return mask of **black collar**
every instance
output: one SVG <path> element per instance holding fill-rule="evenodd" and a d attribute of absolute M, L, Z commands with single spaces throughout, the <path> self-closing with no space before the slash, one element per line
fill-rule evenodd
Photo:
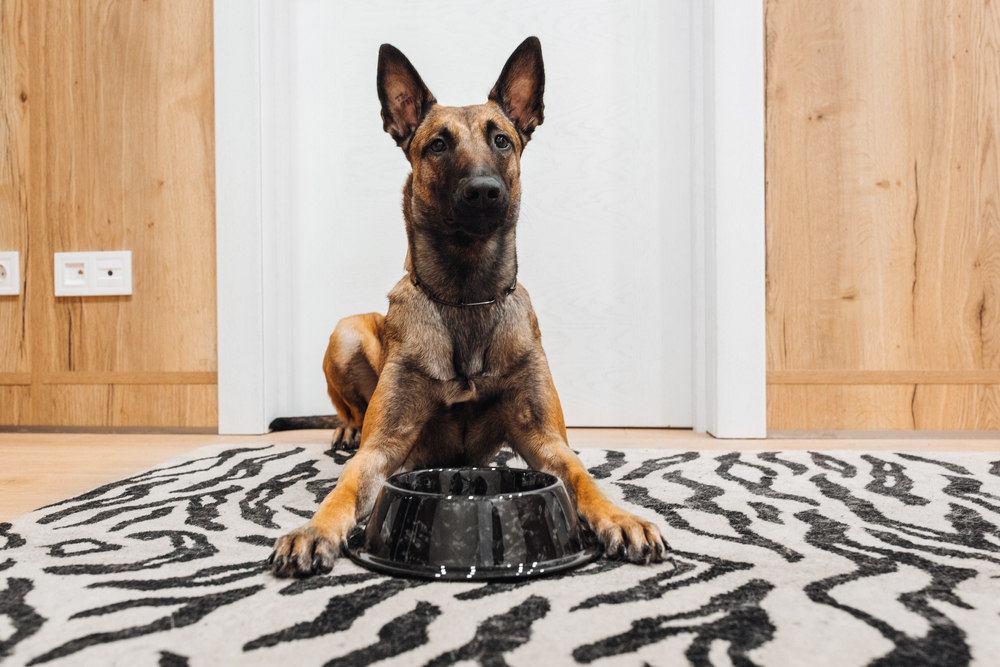
<path fill-rule="evenodd" d="M 421 282 L 414 269 L 410 273 L 410 278 L 411 284 L 420 289 L 432 300 L 440 304 L 457 308 L 492 305 L 497 302 L 497 297 L 486 301 L 470 302 L 460 301 L 456 303 L 443 300 L 439 298 L 425 285 Z M 515 276 L 514 282 L 500 298 L 505 299 L 507 295 L 515 291 L 517 286 L 517 281 Z"/>

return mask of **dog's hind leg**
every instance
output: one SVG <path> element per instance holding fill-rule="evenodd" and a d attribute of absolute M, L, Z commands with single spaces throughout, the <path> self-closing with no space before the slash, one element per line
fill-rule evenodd
<path fill-rule="evenodd" d="M 377 383 L 382 364 L 382 335 L 384 316 L 376 312 L 344 318 L 338 323 L 330 338 L 323 364 L 329 395 L 344 425 L 334 430 L 332 441 L 334 448 L 356 449 L 359 444 L 365 414 Z"/>

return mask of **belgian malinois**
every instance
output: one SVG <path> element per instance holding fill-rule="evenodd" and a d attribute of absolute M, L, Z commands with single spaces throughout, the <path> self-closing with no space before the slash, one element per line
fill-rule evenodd
<path fill-rule="evenodd" d="M 485 104 L 465 107 L 439 106 L 413 66 L 399 50 L 385 43 L 379 51 L 377 86 L 384 126 L 413 167 L 403 189 L 403 211 L 408 242 L 404 277 L 390 292 L 387 316 L 375 313 L 352 316 L 340 321 L 331 335 L 323 366 L 338 420 L 311 424 L 296 420 L 279 421 L 271 427 L 336 426 L 333 446 L 359 448 L 311 520 L 276 541 L 269 563 L 277 576 L 306 576 L 330 571 L 350 530 L 370 512 L 383 481 L 398 470 L 487 464 L 506 443 L 533 468 L 559 476 L 575 498 L 579 515 L 600 540 L 608 556 L 643 563 L 662 561 L 667 546 L 656 526 L 617 507 L 601 491 L 568 444 L 562 410 L 542 347 L 539 327 L 526 289 L 517 282 L 515 234 L 520 202 L 519 161 L 526 144 L 543 120 L 544 69 L 539 39 L 530 36 L 509 57 Z"/>

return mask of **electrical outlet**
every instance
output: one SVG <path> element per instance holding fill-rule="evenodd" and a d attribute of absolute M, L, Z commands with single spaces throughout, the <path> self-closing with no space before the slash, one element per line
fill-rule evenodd
<path fill-rule="evenodd" d="M 18 295 L 20 291 L 19 264 L 19 252 L 0 252 L 0 295 Z"/>
<path fill-rule="evenodd" d="M 132 295 L 132 278 L 131 251 L 54 253 L 55 296 L 83 296 Z"/>

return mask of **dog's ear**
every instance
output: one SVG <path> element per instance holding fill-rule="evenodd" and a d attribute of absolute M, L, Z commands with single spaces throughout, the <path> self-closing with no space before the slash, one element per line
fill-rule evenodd
<path fill-rule="evenodd" d="M 377 79 L 377 90 L 380 102 L 384 130 L 391 135 L 398 145 L 406 150 L 416 128 L 436 101 L 410 62 L 400 51 L 390 44 L 382 44 L 379 53 Z"/>
<path fill-rule="evenodd" d="M 544 69 L 539 38 L 531 36 L 522 42 L 508 59 L 495 85 L 489 95 L 489 99 L 499 105 L 513 122 L 527 143 L 534 129 L 543 122 Z"/>

